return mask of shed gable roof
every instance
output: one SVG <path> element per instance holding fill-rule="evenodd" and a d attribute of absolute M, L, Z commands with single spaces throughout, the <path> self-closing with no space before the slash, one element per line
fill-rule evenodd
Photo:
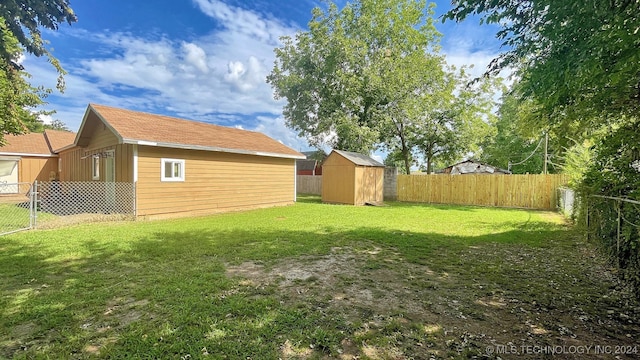
<path fill-rule="evenodd" d="M 90 114 L 95 114 L 118 138 L 119 142 L 154 146 L 200 150 L 228 152 L 257 155 L 301 159 L 306 158 L 302 154 L 261 133 L 171 117 L 93 104 L 89 104 L 81 129 L 76 140 L 77 145 L 84 146 L 83 141 L 88 138 L 82 133 Z"/>
<path fill-rule="evenodd" d="M 339 150 L 332 150 L 350 161 L 357 165 L 362 166 L 384 167 L 384 164 L 377 161 L 368 156 L 358 153 Z"/>
<path fill-rule="evenodd" d="M 317 161 L 315 160 L 309 160 L 299 159 L 297 160 L 296 161 L 296 166 L 298 171 L 306 171 L 313 170 L 315 169 L 317 165 Z"/>

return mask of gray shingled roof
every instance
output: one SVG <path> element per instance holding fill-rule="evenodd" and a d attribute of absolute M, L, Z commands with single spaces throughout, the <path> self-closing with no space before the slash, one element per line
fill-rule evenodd
<path fill-rule="evenodd" d="M 314 170 L 317 164 L 317 160 L 309 160 L 297 159 L 296 162 L 297 170 Z"/>
<path fill-rule="evenodd" d="M 384 164 L 377 161 L 368 156 L 358 153 L 339 150 L 332 150 L 346 158 L 352 162 L 357 165 L 363 166 L 384 167 Z"/>

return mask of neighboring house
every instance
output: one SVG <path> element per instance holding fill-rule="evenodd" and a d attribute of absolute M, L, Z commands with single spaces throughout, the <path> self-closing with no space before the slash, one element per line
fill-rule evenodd
<path fill-rule="evenodd" d="M 306 159 L 297 159 L 296 162 L 296 167 L 297 175 L 322 175 L 321 168 L 316 160 Z"/>
<path fill-rule="evenodd" d="M 327 155 L 324 151 L 321 150 L 311 151 L 300 152 L 307 158 L 296 161 L 297 173 L 299 175 L 322 175 L 322 162 L 326 159 Z"/>
<path fill-rule="evenodd" d="M 4 135 L 5 145 L 0 146 L 0 183 L 32 183 L 36 180 L 41 181 L 46 181 L 58 179 L 58 157 L 57 153 L 59 149 L 73 143 L 75 137 L 75 133 L 65 131 L 47 130 L 43 133 L 31 133 L 19 135 Z"/>
<path fill-rule="evenodd" d="M 323 163 L 322 194 L 322 202 L 337 203 L 356 205 L 363 205 L 369 203 L 379 203 L 383 201 L 384 176 L 385 165 L 365 155 L 357 153 L 337 150 L 333 150 Z"/>
<path fill-rule="evenodd" d="M 451 175 L 458 174 L 511 174 L 510 171 L 486 164 L 473 160 L 465 160 L 467 161 L 460 162 L 445 168 L 438 173 L 451 174 Z"/>
<path fill-rule="evenodd" d="M 126 182 L 135 184 L 135 210 L 137 216 L 158 218 L 165 217 L 209 214 L 222 211 L 293 204 L 295 200 L 295 160 L 305 158 L 302 154 L 261 133 L 94 104 L 89 104 L 73 146 L 60 150 L 60 181 Z"/>

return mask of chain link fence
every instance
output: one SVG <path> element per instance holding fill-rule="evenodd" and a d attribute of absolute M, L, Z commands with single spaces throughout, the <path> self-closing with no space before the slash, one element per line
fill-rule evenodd
<path fill-rule="evenodd" d="M 619 276 L 632 286 L 637 297 L 640 298 L 640 201 L 632 199 L 598 195 L 590 195 L 586 200 L 585 213 L 587 234 L 587 238 L 596 240 L 601 244 L 603 249 L 610 257 L 612 263 L 617 266 Z"/>
<path fill-rule="evenodd" d="M 32 188 L 32 184 L 28 183 L 2 183 L 0 186 L 0 235 L 28 229 L 34 227 L 35 213 Z"/>
<path fill-rule="evenodd" d="M 38 227 L 45 227 L 74 223 L 96 221 L 125 220 L 135 218 L 135 188 L 133 183 L 109 182 L 65 182 L 53 181 L 51 182 L 37 182 L 36 187 L 37 193 Z"/>
<path fill-rule="evenodd" d="M 87 222 L 123 220 L 133 220 L 135 216 L 135 185 L 131 183 L 103 182 L 65 182 L 54 181 L 44 182 L 5 184 L 0 184 L 0 235 L 33 228 L 48 228 Z"/>

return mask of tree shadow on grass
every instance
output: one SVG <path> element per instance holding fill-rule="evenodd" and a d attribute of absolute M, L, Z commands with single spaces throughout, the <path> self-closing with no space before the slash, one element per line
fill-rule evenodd
<path fill-rule="evenodd" d="M 404 263 L 420 265 L 435 275 L 416 274 L 398 277 L 422 298 L 425 312 L 444 308 L 437 325 L 456 334 L 474 328 L 487 328 L 486 333 L 501 339 L 520 338 L 524 331 L 521 325 L 500 336 L 501 328 L 491 321 L 498 315 L 522 324 L 524 315 L 509 312 L 518 307 L 530 313 L 544 308 L 550 318 L 566 319 L 566 314 L 575 314 L 580 309 L 588 319 L 571 331 L 592 331 L 600 341 L 628 341 L 620 331 L 637 331 L 606 317 L 606 309 L 614 305 L 616 298 L 602 299 L 600 294 L 608 290 L 607 279 L 593 278 L 593 268 L 585 257 L 570 261 L 581 247 L 567 239 L 567 230 L 560 228 L 524 227 L 506 232 L 466 237 L 365 227 L 342 230 L 327 227 L 318 231 L 274 231 L 239 229 L 220 231 L 157 231 L 139 238 L 102 241 L 88 239 L 77 244 L 79 255 L 40 251 L 37 246 L 6 237 L 0 244 L 0 266 L 5 280 L 1 286 L 0 357 L 62 356 L 66 355 L 112 357 L 135 356 L 158 357 L 200 356 L 207 353 L 231 357 L 282 357 L 284 343 L 294 344 L 291 351 L 311 355 L 321 353 L 336 355 L 345 338 L 355 338 L 362 325 L 377 321 L 378 312 L 362 308 L 359 323 L 347 321 L 340 314 L 325 310 L 327 301 L 314 299 L 301 303 L 288 303 L 278 287 L 270 284 L 255 286 L 242 285 L 242 279 L 232 278 L 225 273 L 226 266 L 248 262 L 270 266 L 296 261 L 304 268 L 304 262 L 327 256 L 334 250 L 381 255 L 362 262 L 363 269 L 375 274 L 376 269 L 407 269 Z M 486 298 L 515 299 L 517 307 L 484 308 L 473 301 Z M 569 243 L 559 254 L 542 246 L 550 240 Z M 415 343 L 402 351 L 406 354 L 425 355 Z M 561 323 L 544 325 L 551 334 L 560 336 Z M 465 305 L 470 312 L 450 313 L 455 301 Z M 338 289 L 324 289 L 326 296 L 336 298 Z M 399 265 L 388 265 L 389 256 L 400 259 Z M 128 242 L 126 249 L 111 245 L 122 241 Z M 397 325 L 406 331 L 413 331 L 409 325 Z M 398 309 L 389 309 L 387 316 L 392 316 Z M 446 274 L 447 281 L 435 281 Z M 384 280 L 371 278 L 371 284 Z M 357 355 L 364 349 L 356 347 Z"/>

